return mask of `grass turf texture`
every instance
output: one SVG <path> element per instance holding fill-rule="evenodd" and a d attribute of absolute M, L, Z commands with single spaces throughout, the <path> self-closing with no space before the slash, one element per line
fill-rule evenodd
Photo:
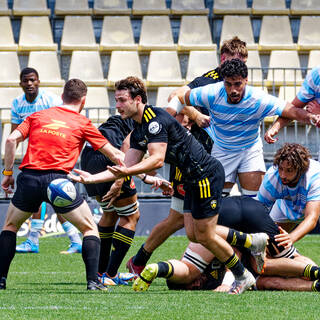
<path fill-rule="evenodd" d="M 67 238 L 41 238 L 40 243 L 40 254 L 16 254 L 11 267 L 7 284 L 7 290 L 0 291 L 0 320 L 9 319 L 138 319 L 275 319 L 319 319 L 320 310 L 319 303 L 320 295 L 313 292 L 247 292 L 240 296 L 232 296 L 222 293 L 207 292 L 169 291 L 163 279 L 156 279 L 147 292 L 137 293 L 132 291 L 131 286 L 114 288 L 109 292 L 87 292 L 86 287 L 84 267 L 80 254 L 69 255 L 62 255 L 58 253 L 67 247 L 68 242 Z M 180 257 L 189 241 L 184 237 L 172 237 L 154 253 L 150 262 Z M 311 235 L 300 241 L 297 246 L 301 253 L 311 257 L 316 263 L 320 263 L 319 245 L 320 236 Z M 145 238 L 137 237 L 125 260 L 136 252 Z M 125 262 L 120 269 L 125 272 Z"/>

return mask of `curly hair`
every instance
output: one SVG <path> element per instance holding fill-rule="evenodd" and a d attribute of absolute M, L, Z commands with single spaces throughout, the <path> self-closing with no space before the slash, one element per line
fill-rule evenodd
<path fill-rule="evenodd" d="M 141 96 L 142 102 L 142 103 L 146 104 L 147 102 L 147 93 L 146 88 L 142 80 L 137 77 L 130 76 L 126 78 L 116 82 L 115 85 L 115 89 L 118 90 L 128 90 L 132 99 L 133 99 L 137 96 Z"/>
<path fill-rule="evenodd" d="M 222 45 L 220 51 L 220 55 L 226 54 L 230 56 L 238 56 L 242 58 L 244 60 L 248 58 L 248 50 L 246 46 L 246 42 L 245 42 L 241 40 L 236 36 L 229 40 L 225 40 Z"/>
<path fill-rule="evenodd" d="M 27 67 L 23 69 L 20 74 L 20 81 L 22 81 L 23 76 L 27 75 L 31 73 L 34 73 L 37 77 L 37 79 L 39 79 L 39 75 L 36 69 L 28 67 Z"/>
<path fill-rule="evenodd" d="M 304 174 L 308 169 L 309 167 L 311 155 L 308 149 L 305 147 L 299 144 L 295 143 L 285 143 L 276 153 L 274 157 L 273 165 L 277 167 L 279 166 L 281 162 L 286 161 L 295 169 L 300 173 L 300 175 Z"/>
<path fill-rule="evenodd" d="M 228 60 L 224 62 L 221 66 L 221 76 L 224 78 L 229 77 L 240 76 L 244 79 L 247 78 L 248 74 L 248 70 L 246 64 L 242 61 L 239 59 L 231 59 L 233 60 Z"/>

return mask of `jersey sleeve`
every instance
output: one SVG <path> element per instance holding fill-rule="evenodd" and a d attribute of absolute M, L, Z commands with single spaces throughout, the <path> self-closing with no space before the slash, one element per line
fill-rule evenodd
<path fill-rule="evenodd" d="M 317 68 L 312 69 L 307 75 L 298 93 L 297 92 L 297 97 L 301 102 L 306 103 L 311 101 L 315 98 L 320 96 L 320 92 L 317 94 L 320 83 L 319 67 L 315 67 Z"/>
<path fill-rule="evenodd" d="M 12 103 L 11 110 L 11 123 L 16 124 L 21 124 L 23 121 L 19 115 L 16 110 L 17 105 L 17 101 L 15 98 Z"/>
<path fill-rule="evenodd" d="M 108 141 L 100 132 L 94 125 L 92 125 L 91 121 L 89 121 L 84 128 L 84 136 L 86 140 L 90 143 L 94 150 L 97 150 L 104 146 Z"/>
<path fill-rule="evenodd" d="M 271 208 L 274 203 L 275 203 L 276 199 L 280 198 L 280 194 L 277 190 L 276 183 L 276 178 L 272 169 L 271 173 L 269 168 L 266 174 L 257 194 L 256 199 L 263 203 L 269 208 Z"/>
<path fill-rule="evenodd" d="M 310 201 L 320 201 L 320 172 L 316 172 L 312 177 L 310 182 L 310 186 L 308 190 L 307 199 L 305 200 Z"/>
<path fill-rule="evenodd" d="M 203 87 L 201 87 L 195 88 L 190 91 L 189 99 L 192 106 L 198 106 L 210 109 L 210 105 L 213 106 L 214 104 L 215 97 L 217 93 L 217 86 L 221 87 L 220 86 L 220 84 L 210 84 Z"/>
<path fill-rule="evenodd" d="M 260 102 L 261 100 L 260 108 L 262 108 L 262 114 L 261 112 L 262 118 L 261 116 L 262 119 L 268 116 L 271 116 L 276 115 L 281 116 L 282 113 L 287 103 L 287 102 L 274 96 L 261 91 L 261 95 Z"/>
<path fill-rule="evenodd" d="M 34 117 L 30 116 L 26 118 L 17 128 L 21 133 L 24 139 L 29 135 L 29 132 L 32 120 L 34 119 L 32 118 Z"/>

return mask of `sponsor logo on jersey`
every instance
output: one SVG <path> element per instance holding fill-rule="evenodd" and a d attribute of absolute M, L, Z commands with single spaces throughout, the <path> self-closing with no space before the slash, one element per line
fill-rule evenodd
<path fill-rule="evenodd" d="M 65 124 L 67 123 L 62 121 L 52 119 L 52 123 L 45 125 L 40 129 L 40 133 L 49 134 L 61 137 L 65 139 L 66 138 L 66 134 L 58 131 L 58 129 L 63 128 L 71 128 Z"/>
<path fill-rule="evenodd" d="M 183 187 L 183 184 L 179 184 L 178 183 L 177 188 L 178 193 L 182 195 L 183 196 L 185 196 L 185 191 Z"/>
<path fill-rule="evenodd" d="M 149 134 L 150 133 L 155 135 L 159 133 L 162 127 L 163 126 L 156 121 L 154 121 L 150 123 L 148 127 Z"/>

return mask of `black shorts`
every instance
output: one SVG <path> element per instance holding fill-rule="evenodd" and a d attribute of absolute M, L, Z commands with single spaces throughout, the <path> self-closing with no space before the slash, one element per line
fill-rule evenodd
<path fill-rule="evenodd" d="M 17 188 L 11 201 L 14 206 L 23 211 L 28 212 L 34 213 L 38 211 L 40 206 L 42 202 L 46 202 L 51 204 L 55 211 L 55 212 L 60 214 L 67 213 L 75 209 L 81 205 L 84 201 L 82 197 L 77 190 L 76 199 L 70 205 L 63 207 L 57 207 L 52 204 L 49 200 L 47 194 L 47 188 L 51 181 L 55 179 L 63 178 L 67 178 L 67 174 L 63 172 L 59 171 L 47 170 L 37 170 L 23 169 L 19 174 L 17 178 Z"/>
<path fill-rule="evenodd" d="M 81 169 L 86 171 L 92 174 L 96 174 L 101 172 L 107 170 L 107 166 L 113 166 L 114 163 L 98 151 L 94 151 L 92 148 L 86 147 L 83 151 L 81 157 Z M 109 190 L 114 182 L 112 180 L 111 182 L 107 182 L 95 184 L 90 184 L 84 185 L 87 192 L 90 197 L 97 196 L 103 197 Z M 131 197 L 137 193 L 134 181 L 132 177 L 128 176 L 123 183 L 120 196 L 116 199 L 121 199 Z"/>
<path fill-rule="evenodd" d="M 184 212 L 191 212 L 194 219 L 202 219 L 211 217 L 217 215 L 219 212 L 222 196 L 222 192 L 225 180 L 224 170 L 219 161 L 214 172 L 210 175 L 200 180 L 191 183 L 187 181 L 184 182 L 185 195 L 184 206 Z"/>

